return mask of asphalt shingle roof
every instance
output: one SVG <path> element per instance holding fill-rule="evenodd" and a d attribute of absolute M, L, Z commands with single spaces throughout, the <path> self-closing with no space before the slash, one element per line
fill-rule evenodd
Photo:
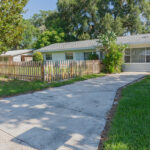
<path fill-rule="evenodd" d="M 0 55 L 1 56 L 15 56 L 28 53 L 32 52 L 32 50 L 10 50 L 12 51 L 8 51 L 5 53 Z"/>
<path fill-rule="evenodd" d="M 62 51 L 78 50 L 93 49 L 95 49 L 98 45 L 97 41 L 99 40 L 97 39 L 92 40 L 78 41 L 73 42 L 59 43 L 53 44 L 42 48 L 35 51 L 43 52 L 47 52 Z M 130 45 L 141 44 L 150 44 L 150 34 L 140 34 L 138 35 L 126 36 L 118 37 L 117 39 L 117 43 L 120 44 L 126 44 Z"/>

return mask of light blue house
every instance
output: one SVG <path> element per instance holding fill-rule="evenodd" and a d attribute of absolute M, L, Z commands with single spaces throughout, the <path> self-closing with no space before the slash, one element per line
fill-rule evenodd
<path fill-rule="evenodd" d="M 87 60 L 89 55 L 89 54 L 93 53 L 97 53 L 100 59 L 100 51 L 98 50 L 96 50 L 97 44 L 97 40 L 86 40 L 84 41 L 71 42 L 63 43 L 59 43 L 53 44 L 49 46 L 42 48 L 36 51 L 41 52 L 42 52 L 44 56 L 45 60 L 51 60 L 55 61 L 62 60 Z"/>
<path fill-rule="evenodd" d="M 150 71 L 150 34 L 141 34 L 139 35 L 126 36 L 118 37 L 117 39 L 117 43 L 120 44 L 124 44 L 128 45 L 128 47 L 125 52 L 124 59 L 123 71 Z M 64 60 L 88 60 L 89 54 L 94 53 L 96 53 L 99 57 L 100 60 L 102 56 L 102 53 L 97 48 L 98 44 L 97 39 L 95 39 L 93 40 L 78 41 L 74 42 L 60 43 L 53 44 L 49 46 L 41 48 L 41 49 L 35 51 L 42 52 L 44 56 L 45 61 L 46 60 L 51 60 L 55 61 Z"/>

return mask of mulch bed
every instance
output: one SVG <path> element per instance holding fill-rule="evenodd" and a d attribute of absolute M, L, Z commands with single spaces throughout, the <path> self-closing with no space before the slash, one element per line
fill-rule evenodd
<path fill-rule="evenodd" d="M 111 126 L 111 123 L 117 109 L 117 105 L 118 105 L 120 98 L 121 100 L 122 93 L 122 89 L 128 86 L 129 85 L 133 84 L 140 81 L 144 79 L 144 77 L 141 77 L 141 78 L 134 81 L 122 87 L 117 90 L 113 105 L 112 106 L 111 110 L 108 112 L 107 117 L 106 124 L 103 131 L 101 135 L 100 142 L 98 148 L 98 150 L 104 150 L 104 143 L 107 139 L 109 130 Z"/>

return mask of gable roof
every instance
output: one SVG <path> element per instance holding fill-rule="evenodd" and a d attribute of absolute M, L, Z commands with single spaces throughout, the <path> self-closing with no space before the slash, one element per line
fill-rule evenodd
<path fill-rule="evenodd" d="M 34 50 L 10 50 L 12 51 L 8 51 L 5 53 L 0 55 L 1 56 L 15 56 L 24 54 L 29 53 L 30 53 Z"/>
<path fill-rule="evenodd" d="M 80 50 L 91 49 L 95 49 L 98 45 L 98 39 L 94 39 L 92 40 L 77 41 L 73 42 L 59 43 L 58 43 L 47 46 L 37 50 L 35 51 L 42 52 L 48 52 L 63 51 Z M 139 34 L 137 35 L 126 36 L 118 37 L 117 39 L 117 43 L 120 44 L 126 44 L 130 45 L 134 44 L 132 45 L 139 44 L 150 44 L 150 34 Z"/>

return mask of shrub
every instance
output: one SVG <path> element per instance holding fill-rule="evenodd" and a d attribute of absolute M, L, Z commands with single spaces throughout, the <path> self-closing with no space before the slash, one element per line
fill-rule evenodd
<path fill-rule="evenodd" d="M 33 61 L 43 61 L 43 57 L 42 53 L 38 52 L 35 52 L 33 55 Z"/>
<path fill-rule="evenodd" d="M 98 60 L 99 58 L 100 57 L 96 54 L 90 54 L 89 56 L 89 60 Z"/>
<path fill-rule="evenodd" d="M 124 45 L 118 45 L 116 42 L 116 36 L 113 32 L 109 32 L 107 33 L 100 36 L 99 35 L 99 40 L 98 42 L 102 45 L 99 47 L 102 52 L 103 52 L 104 56 L 103 62 L 104 66 L 104 71 L 108 73 L 112 73 L 121 72 L 121 70 L 123 62 L 123 51 L 125 50 L 126 46 Z"/>

